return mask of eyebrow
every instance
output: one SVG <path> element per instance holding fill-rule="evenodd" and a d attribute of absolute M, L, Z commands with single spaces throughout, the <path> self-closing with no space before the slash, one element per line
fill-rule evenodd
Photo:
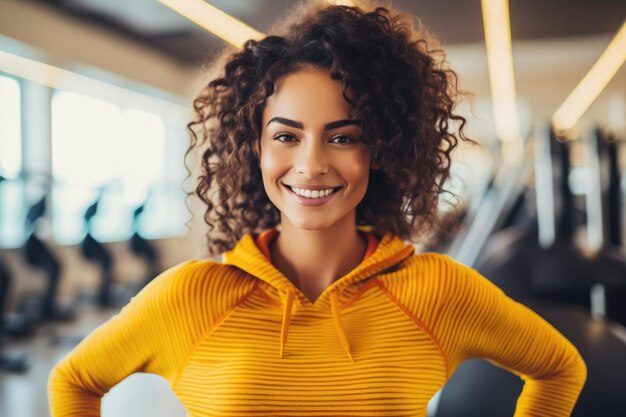
<path fill-rule="evenodd" d="M 360 121 L 357 119 L 343 119 L 327 123 L 324 127 L 324 130 L 330 130 L 338 128 L 349 125 L 360 125 Z M 274 117 L 268 121 L 266 126 L 273 122 L 277 122 L 292 127 L 302 130 L 304 129 L 304 125 L 302 122 L 296 121 L 281 117 Z"/>

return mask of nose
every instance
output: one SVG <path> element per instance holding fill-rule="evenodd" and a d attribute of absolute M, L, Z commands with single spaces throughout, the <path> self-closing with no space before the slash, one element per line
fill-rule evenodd
<path fill-rule="evenodd" d="M 328 172 L 328 159 L 323 148 L 323 145 L 320 144 L 321 140 L 316 139 L 304 141 L 298 152 L 295 168 L 297 172 L 311 179 Z"/>

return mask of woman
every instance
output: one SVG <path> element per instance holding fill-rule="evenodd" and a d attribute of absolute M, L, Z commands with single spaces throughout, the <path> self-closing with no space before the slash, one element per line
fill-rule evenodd
<path fill-rule="evenodd" d="M 227 53 L 214 65 L 222 71 L 193 102 L 197 117 L 190 125 L 193 140 L 189 152 L 201 152 L 202 173 L 195 193 L 207 204 L 208 246 L 211 254 L 224 254 L 223 261 L 193 260 L 174 266 L 153 280 L 121 312 L 94 331 L 52 370 L 48 384 L 52 416 L 99 416 L 101 396 L 134 371 L 155 373 L 165 377 L 191 416 L 425 416 L 427 403 L 465 359 L 482 357 L 522 377 L 527 382 L 518 400 L 516 416 L 569 416 L 586 379 L 586 366 L 574 346 L 537 314 L 511 299 L 478 272 L 436 252 L 418 253 L 407 241 L 425 240 L 443 222 L 436 205 L 449 174 L 450 154 L 463 136 L 464 119 L 453 113 L 457 91 L 453 72 L 444 68 L 440 52 L 428 50 L 424 31 L 413 28 L 409 17 L 384 9 L 329 6 L 323 2 L 303 6 L 282 26 L 260 41 L 248 41 L 241 51 Z M 455 134 L 451 121 L 460 127 Z"/>

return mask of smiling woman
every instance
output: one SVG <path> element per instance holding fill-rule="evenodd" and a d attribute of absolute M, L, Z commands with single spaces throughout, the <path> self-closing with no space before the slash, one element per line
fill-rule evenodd
<path fill-rule="evenodd" d="M 198 178 L 196 193 L 206 204 L 205 218 L 212 232 L 207 235 L 209 254 L 219 254 L 231 248 L 246 233 L 258 232 L 271 227 L 285 228 L 284 214 L 277 205 L 259 162 L 261 153 L 254 149 L 266 144 L 265 134 L 288 133 L 271 141 L 289 142 L 286 152 L 301 154 L 308 150 L 315 158 L 341 153 L 344 158 L 369 152 L 365 165 L 369 172 L 363 195 L 355 201 L 354 224 L 389 231 L 406 240 L 430 244 L 442 229 L 449 229 L 457 214 L 453 209 L 444 214 L 437 207 L 450 173 L 451 153 L 460 139 L 474 143 L 464 135 L 465 119 L 453 113 L 457 94 L 455 74 L 447 68 L 442 51 L 428 49 L 437 42 L 423 28 L 415 26 L 411 17 L 386 9 L 375 10 L 375 4 L 362 5 L 364 9 L 341 6 L 328 6 L 328 2 L 308 2 L 281 21 L 263 40 L 247 42 L 240 52 L 225 51 L 213 67 L 219 74 L 195 100 L 196 118 L 190 125 L 193 141 L 189 153 L 206 145 L 202 161 L 204 175 Z M 321 141 L 321 126 L 325 134 L 344 135 L 343 139 L 335 138 L 335 145 L 316 149 L 311 144 Z M 296 185 L 329 185 L 309 175 L 308 179 L 298 179 Z M 359 246 L 356 232 L 330 234 L 350 237 L 349 247 Z M 339 191 L 347 198 L 356 195 L 349 186 Z M 340 180 L 332 170 L 324 179 Z M 347 137 L 357 142 L 346 147 Z M 317 13 L 327 7 L 329 14 Z M 360 17 L 356 10 L 367 12 Z M 346 159 L 344 167 L 352 166 Z M 293 172 L 286 177 L 294 180 Z"/>
<path fill-rule="evenodd" d="M 264 185 L 269 198 L 281 213 L 281 226 L 300 229 L 335 228 L 334 233 L 340 234 L 354 228 L 356 223 L 355 208 L 366 192 L 370 165 L 370 147 L 359 140 L 358 121 L 349 119 L 349 107 L 341 95 L 341 84 L 333 80 L 327 71 L 311 69 L 290 74 L 283 78 L 277 87 L 276 92 L 270 97 L 264 110 L 262 136 L 256 143 Z M 333 201 L 321 210 L 303 211 L 301 206 L 313 197 L 319 198 L 319 191 L 313 194 L 313 190 L 328 190 L 326 201 Z M 304 199 L 292 198 L 295 194 L 304 194 Z M 293 193 L 285 193 L 292 189 L 285 186 L 297 188 Z M 287 117 L 274 116 L 279 114 Z"/>
<path fill-rule="evenodd" d="M 463 136 L 465 120 L 453 112 L 457 95 L 454 73 L 446 68 L 441 53 L 428 49 L 430 36 L 414 26 L 411 18 L 387 8 L 331 6 L 326 1 L 303 4 L 278 28 L 259 41 L 248 40 L 241 51 L 228 51 L 214 63 L 219 72 L 194 101 L 195 118 L 189 125 L 193 140 L 188 152 L 201 152 L 201 167 L 196 193 L 205 203 L 209 253 L 223 255 L 222 262 L 193 259 L 173 267 L 155 279 L 116 316 L 96 330 L 53 370 L 48 384 L 53 417 L 98 415 L 100 397 L 133 371 L 162 374 L 192 416 L 426 416 L 427 403 L 467 358 L 484 357 L 527 381 L 517 403 L 516 417 L 569 415 L 586 379 L 586 367 L 575 347 L 536 313 L 510 298 L 478 272 L 444 255 L 430 252 L 418 254 L 408 241 L 427 237 L 442 222 L 437 203 L 450 172 L 451 153 Z"/>
<path fill-rule="evenodd" d="M 351 118 L 351 108 L 342 95 L 341 83 L 332 79 L 329 71 L 310 66 L 303 67 L 283 77 L 277 84 L 274 94 L 268 98 L 264 111 L 261 137 L 255 141 L 255 152 L 259 159 L 264 188 L 270 200 L 280 213 L 281 234 L 273 245 L 273 262 L 282 267 L 288 278 L 302 290 L 310 299 L 314 299 L 340 275 L 353 269 L 360 261 L 365 253 L 366 243 L 358 234 L 356 228 L 356 207 L 362 201 L 367 189 L 371 162 L 371 147 L 360 140 L 359 121 Z M 336 246 L 331 257 L 325 252 L 329 244 Z M 298 247 L 297 252 L 287 249 Z"/>

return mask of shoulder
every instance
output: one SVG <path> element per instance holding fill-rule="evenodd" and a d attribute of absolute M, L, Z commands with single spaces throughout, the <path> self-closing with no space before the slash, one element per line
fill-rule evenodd
<path fill-rule="evenodd" d="M 148 291 L 153 293 L 172 292 L 176 293 L 178 289 L 183 289 L 201 280 L 210 280 L 213 275 L 214 266 L 215 262 L 210 260 L 189 259 L 169 267 L 154 278 L 145 286 L 143 291 Z"/>
<path fill-rule="evenodd" d="M 435 252 L 423 252 L 414 254 L 405 261 L 407 267 L 417 268 L 423 271 L 435 271 L 440 270 L 445 271 L 451 268 L 466 267 L 459 263 L 447 254 Z"/>
<path fill-rule="evenodd" d="M 473 271 L 471 268 L 455 260 L 447 254 L 434 252 L 424 252 L 415 254 L 405 260 L 390 274 L 384 274 L 394 276 L 394 280 L 397 280 L 396 276 L 401 276 L 404 280 L 425 282 L 429 280 L 440 281 L 448 280 Z"/>
<path fill-rule="evenodd" d="M 448 255 L 432 252 L 414 254 L 406 259 L 390 272 L 381 274 L 378 278 L 379 282 L 390 292 L 401 300 L 405 299 L 408 304 L 419 303 L 422 298 L 426 297 L 433 300 L 441 297 L 437 294 L 441 289 L 441 283 L 445 280 L 445 276 L 449 274 L 449 270 L 455 268 L 451 263 L 452 259 Z"/>
<path fill-rule="evenodd" d="M 477 270 L 458 261 L 444 253 L 427 252 L 414 255 L 405 261 L 403 268 L 412 273 L 407 275 L 408 279 L 429 280 L 433 280 L 451 285 L 460 285 L 464 283 L 469 284 L 488 280 L 480 274 Z"/>
<path fill-rule="evenodd" d="M 399 299 L 404 300 L 409 306 L 415 304 L 416 307 L 425 300 L 434 304 L 443 304 L 456 294 L 461 294 L 476 286 L 491 285 L 489 281 L 472 268 L 455 260 L 447 254 L 432 252 L 417 253 L 408 258 L 394 271 L 379 276 L 380 282 Z"/>
<path fill-rule="evenodd" d="M 159 303 L 163 307 L 170 308 L 170 312 L 174 313 L 178 310 L 187 310 L 191 309 L 208 310 L 227 309 L 246 295 L 253 289 L 255 284 L 253 280 L 221 262 L 210 260 L 189 259 L 168 268 L 147 284 L 137 297 Z M 220 315 L 222 311 L 214 313 Z"/>
<path fill-rule="evenodd" d="M 244 276 L 239 272 L 228 266 L 220 262 L 208 259 L 201 260 L 195 259 L 189 259 L 170 267 L 157 276 L 149 285 L 171 288 L 181 287 L 185 288 L 192 286 L 197 289 L 207 287 L 221 287 L 244 286 L 251 281 Z"/>

